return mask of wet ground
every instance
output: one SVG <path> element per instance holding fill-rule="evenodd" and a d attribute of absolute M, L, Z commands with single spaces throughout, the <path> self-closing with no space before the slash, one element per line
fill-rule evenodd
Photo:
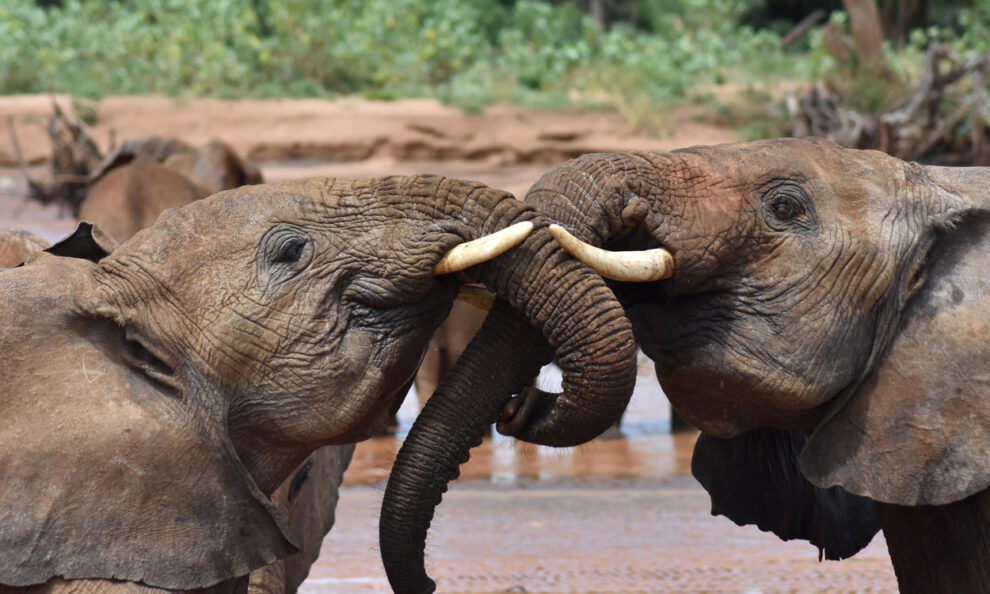
<path fill-rule="evenodd" d="M 818 562 L 817 549 L 805 542 L 784 542 L 751 526 L 739 527 L 723 517 L 710 516 L 708 496 L 690 474 L 690 459 L 696 433 L 669 434 L 669 406 L 659 389 L 650 362 L 641 356 L 640 377 L 619 438 L 599 439 L 577 448 L 557 449 L 534 446 L 496 436 L 475 449 L 440 506 L 428 537 L 428 570 L 442 592 L 670 592 L 781 593 L 896 592 L 896 582 L 881 534 L 854 558 L 840 562 Z M 378 514 L 389 467 L 415 415 L 415 398 L 408 398 L 401 409 L 399 435 L 358 444 L 337 509 L 337 522 L 301 591 L 309 593 L 389 592 L 379 557 L 377 539 Z M 557 379 L 551 368 L 543 382 L 551 384 Z"/>
<path fill-rule="evenodd" d="M 751 526 L 739 528 L 725 518 L 710 516 L 708 497 L 690 474 L 690 457 L 695 434 L 669 434 L 669 410 L 648 361 L 642 361 L 638 386 L 623 424 L 623 436 L 565 450 L 537 447 L 496 436 L 477 448 L 440 506 L 428 540 L 428 568 L 442 592 L 725 592 L 729 593 L 812 592 L 895 592 L 896 584 L 883 539 L 880 535 L 852 560 L 819 563 L 816 549 L 803 541 L 786 543 Z M 394 456 L 416 413 L 416 399 L 410 396 L 402 407 L 398 435 L 360 443 L 348 471 L 337 511 L 337 521 L 302 591 L 306 594 L 388 592 L 377 546 L 378 514 L 385 482 Z M 357 163 L 274 163 L 263 166 L 268 180 L 314 175 L 372 176 L 388 173 L 433 172 L 481 181 L 521 194 L 547 167 L 537 165 L 491 166 L 466 163 L 411 163 L 382 160 Z M 0 168 L 0 226 L 23 226 L 54 240 L 68 233 L 75 223 L 62 217 L 56 208 L 24 203 L 17 195 L 23 188 L 14 170 Z M 547 382 L 555 381 L 551 370 Z"/>

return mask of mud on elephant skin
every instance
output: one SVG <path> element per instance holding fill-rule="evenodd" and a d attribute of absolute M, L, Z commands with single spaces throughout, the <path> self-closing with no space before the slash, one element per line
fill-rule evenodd
<path fill-rule="evenodd" d="M 81 224 L 76 234 L 45 252 L 30 256 L 24 266 L 0 272 L 0 343 L 8 345 L 0 362 L 0 465 L 4 478 L 0 486 L 0 579 L 7 586 L 53 585 L 61 579 L 111 579 L 166 589 L 229 588 L 245 582 L 247 573 L 297 552 L 292 532 L 267 496 L 299 472 L 303 460 L 320 446 L 352 443 L 378 431 L 405 394 L 431 334 L 448 312 L 459 285 L 459 269 L 485 283 L 530 330 L 556 337 L 573 358 L 588 348 L 568 326 L 571 311 L 579 311 L 583 320 L 622 314 L 616 303 L 568 311 L 547 305 L 565 297 L 560 280 L 578 266 L 592 292 L 608 291 L 596 275 L 558 249 L 546 233 L 547 222 L 511 195 L 479 184 L 433 176 L 357 180 L 320 178 L 224 192 L 164 214 L 155 224 L 120 246 L 97 227 Z M 587 394 L 601 401 L 636 372 L 611 363 L 602 388 Z M 452 371 L 448 380 L 456 401 L 470 401 L 464 379 Z M 537 259 L 527 234 L 536 221 L 544 257 Z M 497 255 L 521 240 L 524 258 Z M 572 379 L 581 386 L 590 380 L 579 372 Z"/>
<path fill-rule="evenodd" d="M 590 245 L 581 257 L 614 280 L 609 283 L 624 306 L 642 350 L 655 361 L 662 388 L 680 412 L 705 433 L 695 449 L 694 473 L 711 493 L 715 511 L 788 537 L 812 539 L 831 557 L 846 557 L 868 542 L 879 524 L 886 534 L 901 589 L 906 592 L 990 591 L 990 382 L 985 381 L 990 352 L 990 169 L 928 167 L 875 152 L 846 149 L 818 139 L 782 139 L 745 144 L 690 148 L 667 153 L 594 154 L 577 158 L 547 173 L 529 192 L 526 200 L 561 224 L 561 242 L 569 234 Z M 610 261 L 631 257 L 625 250 L 655 250 L 662 246 L 672 258 L 673 276 L 647 282 L 609 270 Z M 948 526 L 965 526 L 936 545 L 926 545 L 920 526 L 924 517 L 951 520 Z"/>
<path fill-rule="evenodd" d="M 78 218 L 98 225 L 118 241 L 126 241 L 140 229 L 150 226 L 164 209 L 182 206 L 220 191 L 263 182 L 261 173 L 253 163 L 240 157 L 232 147 L 217 138 L 197 148 L 175 139 L 155 137 L 141 137 L 127 140 L 119 145 L 90 173 L 85 197 L 74 214 Z"/>

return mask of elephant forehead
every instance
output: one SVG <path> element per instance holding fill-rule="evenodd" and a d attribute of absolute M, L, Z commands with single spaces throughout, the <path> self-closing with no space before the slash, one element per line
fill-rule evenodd
<path fill-rule="evenodd" d="M 673 152 L 692 162 L 693 168 L 721 181 L 722 185 L 738 189 L 741 195 L 754 197 L 765 184 L 782 180 L 800 183 L 811 195 L 819 215 L 836 221 L 849 231 L 867 236 L 884 232 L 883 226 L 895 220 L 890 216 L 906 196 L 922 187 L 917 182 L 918 174 L 912 166 L 880 152 L 849 149 L 821 139 L 775 139 L 738 144 L 691 148 Z"/>
<path fill-rule="evenodd" d="M 692 147 L 671 153 L 690 155 L 706 160 L 704 167 L 723 176 L 737 179 L 741 185 L 747 181 L 761 183 L 766 177 L 821 179 L 836 184 L 881 176 L 881 172 L 891 171 L 899 166 L 901 162 L 877 151 L 868 151 L 845 148 L 823 139 L 807 138 L 785 138 L 724 145 Z"/>

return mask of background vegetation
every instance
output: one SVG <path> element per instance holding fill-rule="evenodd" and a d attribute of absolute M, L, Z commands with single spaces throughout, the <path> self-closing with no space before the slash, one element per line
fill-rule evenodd
<path fill-rule="evenodd" d="M 850 68 L 836 62 L 822 45 L 822 24 L 829 22 L 846 36 L 849 31 L 841 3 L 800 0 L 499 0 L 0 0 L 0 93 L 61 92 L 93 98 L 108 94 L 156 93 L 174 96 L 255 97 L 324 97 L 357 93 L 371 98 L 432 97 L 473 110 L 499 101 L 531 106 L 602 106 L 620 110 L 636 126 L 662 126 L 656 115 L 672 103 L 702 103 L 733 124 L 754 127 L 748 136 L 770 134 L 775 108 L 769 98 L 775 81 L 827 80 Z M 896 80 L 908 80 L 917 73 L 926 46 L 933 40 L 951 42 L 963 57 L 990 48 L 990 0 L 935 1 L 917 0 L 879 0 L 888 35 L 887 54 Z M 797 21 L 824 6 L 827 17 L 784 50 L 780 41 Z M 747 102 L 732 104 L 724 99 L 723 88 L 741 88 Z M 889 80 L 878 89 L 864 89 L 881 107 Z"/>

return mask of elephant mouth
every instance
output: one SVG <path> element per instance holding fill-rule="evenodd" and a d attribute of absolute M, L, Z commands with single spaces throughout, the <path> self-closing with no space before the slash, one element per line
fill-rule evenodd
<path fill-rule="evenodd" d="M 177 396 L 181 396 L 181 385 L 176 376 L 175 370 L 144 341 L 129 329 L 124 332 L 124 347 L 123 351 L 125 358 L 130 365 L 136 368 L 149 378 L 167 388 Z"/>
<path fill-rule="evenodd" d="M 552 397 L 552 395 L 541 391 L 533 385 L 529 385 L 510 400 L 503 409 L 501 418 L 496 422 L 496 428 L 499 433 L 512 437 L 524 429 L 529 419 L 533 415 L 541 401 Z"/>

